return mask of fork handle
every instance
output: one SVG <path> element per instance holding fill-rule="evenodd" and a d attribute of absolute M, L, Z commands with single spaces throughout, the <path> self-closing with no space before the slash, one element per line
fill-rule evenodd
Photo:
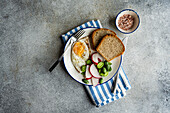
<path fill-rule="evenodd" d="M 52 72 L 52 71 L 61 61 L 65 53 L 68 49 L 68 47 L 73 43 L 72 39 L 69 44 L 63 53 L 55 63 L 50 67 L 49 71 Z"/>

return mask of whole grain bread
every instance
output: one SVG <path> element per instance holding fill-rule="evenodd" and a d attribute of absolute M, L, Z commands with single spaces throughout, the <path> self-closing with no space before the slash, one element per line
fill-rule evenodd
<path fill-rule="evenodd" d="M 116 33 L 108 29 L 104 28 L 102 28 L 95 30 L 92 34 L 92 40 L 93 48 L 95 49 L 98 45 L 104 36 L 107 35 L 111 34 L 112 35 L 116 35 Z"/>
<path fill-rule="evenodd" d="M 96 50 L 108 61 L 110 61 L 116 57 L 117 57 L 123 54 L 125 50 L 125 48 L 121 40 L 115 35 L 107 35 L 104 37 L 103 38 L 100 43 L 97 47 Z"/>

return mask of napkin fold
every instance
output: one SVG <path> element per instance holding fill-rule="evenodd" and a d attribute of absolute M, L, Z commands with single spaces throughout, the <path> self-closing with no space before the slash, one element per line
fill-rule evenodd
<path fill-rule="evenodd" d="M 110 80 L 103 84 L 97 85 L 96 87 L 92 86 L 85 85 L 85 87 L 87 91 L 91 97 L 94 103 L 97 107 L 105 105 L 111 102 L 119 99 L 125 96 L 127 90 L 131 89 L 131 86 L 126 74 L 125 73 L 122 66 L 120 66 L 119 78 L 117 84 L 118 86 L 116 90 L 116 94 L 114 96 L 113 92 L 114 84 L 114 79 L 115 79 L 117 75 L 116 76 L 111 78 Z M 91 27 L 98 28 L 102 28 L 102 26 L 99 20 L 94 20 L 87 22 L 73 29 L 65 34 L 62 35 L 62 38 L 64 42 L 65 44 L 69 38 L 75 33 L 79 30 L 85 28 Z"/>

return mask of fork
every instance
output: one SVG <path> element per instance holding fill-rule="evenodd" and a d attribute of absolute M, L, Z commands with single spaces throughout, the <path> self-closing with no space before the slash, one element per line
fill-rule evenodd
<path fill-rule="evenodd" d="M 59 61 L 60 63 L 64 55 L 68 49 L 69 46 L 73 44 L 73 42 L 75 42 L 86 32 L 84 30 L 80 30 L 70 38 L 69 43 L 64 52 L 63 53 L 55 63 L 50 67 L 49 71 L 52 72 L 52 71 L 59 63 Z"/>
<path fill-rule="evenodd" d="M 113 94 L 116 94 L 116 92 L 118 85 L 118 81 L 120 72 L 120 68 L 118 71 L 117 77 L 116 75 L 114 86 L 115 86 L 113 90 Z M 126 49 L 127 41 L 128 38 L 126 38 L 128 37 L 124 38 L 123 37 L 122 42 L 124 42 L 125 47 Z M 123 63 L 123 58 L 124 54 L 122 56 L 122 61 Z M 126 40 L 126 41 L 123 40 L 127 39 Z"/>

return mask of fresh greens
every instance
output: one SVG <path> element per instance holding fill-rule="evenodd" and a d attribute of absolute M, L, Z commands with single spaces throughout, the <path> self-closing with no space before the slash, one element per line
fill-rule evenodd
<path fill-rule="evenodd" d="M 107 71 L 105 67 L 103 67 L 102 70 L 103 73 L 106 73 Z"/>
<path fill-rule="evenodd" d="M 87 84 L 89 83 L 89 81 L 85 79 L 82 79 L 83 82 Z"/>
<path fill-rule="evenodd" d="M 92 61 L 90 59 L 86 61 L 87 66 L 88 65 L 92 64 Z"/>
<path fill-rule="evenodd" d="M 103 78 L 100 78 L 99 81 L 100 84 L 104 83 L 103 82 Z"/>
<path fill-rule="evenodd" d="M 84 65 L 81 67 L 81 71 L 84 72 L 86 71 L 86 66 Z"/>
<path fill-rule="evenodd" d="M 97 68 L 100 69 L 104 66 L 104 62 L 100 62 L 97 64 Z"/>

